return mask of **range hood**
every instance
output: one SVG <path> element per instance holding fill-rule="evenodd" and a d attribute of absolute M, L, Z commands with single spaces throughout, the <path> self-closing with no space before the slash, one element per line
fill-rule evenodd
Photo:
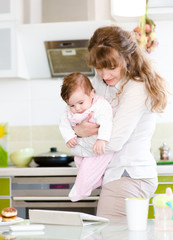
<path fill-rule="evenodd" d="M 111 21 L 84 21 L 80 22 L 63 22 L 53 23 L 31 24 L 25 24 L 19 25 L 17 29 L 18 45 L 18 67 L 19 65 L 18 77 L 28 79 L 48 79 L 54 77 L 62 77 L 58 69 L 57 71 L 57 66 L 51 65 L 51 58 L 56 59 L 58 54 L 63 51 L 64 56 L 71 57 L 67 54 L 74 54 L 73 49 L 77 49 L 77 55 L 79 55 L 82 50 L 82 56 L 86 56 L 85 55 L 87 48 L 87 42 L 93 34 L 97 28 L 102 26 L 111 25 Z M 79 61 L 73 65 L 73 69 L 69 67 L 69 70 L 61 69 L 61 71 L 64 74 L 71 71 L 76 71 L 80 70 L 88 75 L 93 74 L 93 70 L 87 67 L 82 57 L 80 68 L 77 68 Z M 63 59 L 61 59 L 61 64 L 58 64 L 58 67 L 62 67 L 62 63 Z M 56 51 L 52 50 L 55 46 Z M 54 56 L 52 52 L 56 53 Z M 52 67 L 52 73 L 50 72 Z"/>
<path fill-rule="evenodd" d="M 94 74 L 94 69 L 88 66 L 87 61 L 88 48 L 87 50 L 88 42 L 88 40 L 64 40 L 62 41 L 48 41 L 44 42 L 46 51 L 50 69 L 52 78 L 53 77 L 61 77 L 73 72 L 80 72 L 89 76 L 95 75 Z"/>

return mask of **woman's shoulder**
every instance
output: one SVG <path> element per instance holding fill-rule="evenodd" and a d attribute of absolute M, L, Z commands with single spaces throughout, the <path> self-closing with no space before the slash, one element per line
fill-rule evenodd
<path fill-rule="evenodd" d="M 129 86 L 140 86 L 143 87 L 141 86 L 145 87 L 145 83 L 144 82 L 140 80 L 136 80 L 130 79 L 128 82 Z"/>
<path fill-rule="evenodd" d="M 141 81 L 137 81 L 130 79 L 124 87 L 124 90 L 129 91 L 127 90 L 136 91 L 138 90 L 139 92 L 140 90 L 146 92 L 146 90 L 145 83 Z"/>
<path fill-rule="evenodd" d="M 145 83 L 143 82 L 131 80 L 130 79 L 124 87 L 122 92 L 120 96 L 120 98 L 139 99 L 143 99 L 146 100 L 146 99 L 148 95 L 147 90 L 145 86 Z"/>

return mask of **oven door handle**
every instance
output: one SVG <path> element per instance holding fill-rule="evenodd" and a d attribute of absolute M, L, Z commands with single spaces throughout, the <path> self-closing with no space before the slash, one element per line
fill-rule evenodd
<path fill-rule="evenodd" d="M 53 197 L 41 196 L 34 197 L 32 196 L 19 196 L 15 197 L 12 197 L 14 201 L 22 201 L 20 200 L 25 201 L 71 201 L 69 197 L 57 197 L 51 196 Z M 82 200 L 88 201 L 99 200 L 99 196 L 93 196 L 85 198 Z"/>

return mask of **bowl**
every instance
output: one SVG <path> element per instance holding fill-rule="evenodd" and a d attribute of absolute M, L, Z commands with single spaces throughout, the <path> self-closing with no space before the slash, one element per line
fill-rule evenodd
<path fill-rule="evenodd" d="M 18 167 L 28 167 L 31 162 L 34 155 L 34 149 L 30 148 L 23 148 L 25 149 L 21 149 L 10 154 L 10 159 L 13 164 Z"/>

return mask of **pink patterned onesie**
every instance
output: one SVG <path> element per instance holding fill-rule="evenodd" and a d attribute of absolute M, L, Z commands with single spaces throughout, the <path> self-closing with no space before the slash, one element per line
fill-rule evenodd
<path fill-rule="evenodd" d="M 83 157 L 75 156 L 74 160 L 77 168 L 78 168 L 78 172 L 75 183 L 71 190 L 69 194 L 71 201 L 78 201 L 89 196 L 91 192 L 102 184 L 102 179 L 107 166 L 112 159 L 113 153 L 98 155 L 90 157 Z M 112 109 L 110 105 L 104 98 L 99 96 L 95 94 L 92 107 L 81 114 L 73 114 L 68 108 L 66 115 L 71 125 L 70 127 L 74 126 L 84 120 L 88 115 L 91 111 L 93 114 L 93 118 L 89 121 L 94 122 L 100 125 L 97 139 L 103 139 L 101 140 L 109 141 L 111 133 L 112 125 Z M 61 121 L 59 126 L 61 133 L 65 139 L 66 142 L 73 137 L 69 134 L 70 138 L 68 138 L 67 133 L 67 126 L 65 127 L 64 120 L 64 116 Z M 74 136 L 76 136 L 75 134 L 74 132 Z"/>

